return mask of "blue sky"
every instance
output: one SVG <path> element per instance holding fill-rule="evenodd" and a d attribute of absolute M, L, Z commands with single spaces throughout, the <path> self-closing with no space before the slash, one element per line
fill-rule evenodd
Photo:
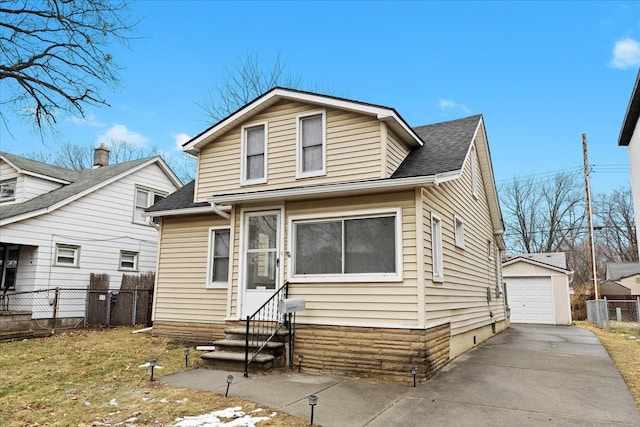
<path fill-rule="evenodd" d="M 630 183 L 627 150 L 616 143 L 640 62 L 640 3 L 628 2 L 241 2 L 140 1 L 133 3 L 134 14 L 144 17 L 137 31 L 141 38 L 132 42 L 130 49 L 114 47 L 114 60 L 124 68 L 119 89 L 102 92 L 112 106 L 87 108 L 87 118 L 60 118 L 56 136 L 44 147 L 38 135 L 17 119 L 9 121 L 10 133 L 0 128 L 0 149 L 16 153 L 50 150 L 64 142 L 97 144 L 115 137 L 177 154 L 176 142 L 199 133 L 211 124 L 200 106 L 209 91 L 222 83 L 227 68 L 231 68 L 250 52 L 268 69 L 279 53 L 289 73 L 301 76 L 303 88 L 395 108 L 412 127 L 482 113 L 485 119 L 497 184 L 519 176 L 535 174 L 540 179 L 557 170 L 579 171 L 582 164 L 581 134 L 586 132 L 589 144 L 589 163 L 595 165 L 592 180 L 593 192 L 607 191 Z"/>

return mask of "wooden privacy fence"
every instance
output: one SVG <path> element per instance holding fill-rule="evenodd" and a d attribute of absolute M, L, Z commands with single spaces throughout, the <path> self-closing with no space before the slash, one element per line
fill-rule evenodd
<path fill-rule="evenodd" d="M 85 324 L 90 325 L 115 326 L 127 326 L 139 324 L 150 326 L 155 273 L 150 272 L 137 275 L 123 275 L 119 289 L 110 289 L 109 275 L 91 273 L 87 301 L 88 299 Z"/>

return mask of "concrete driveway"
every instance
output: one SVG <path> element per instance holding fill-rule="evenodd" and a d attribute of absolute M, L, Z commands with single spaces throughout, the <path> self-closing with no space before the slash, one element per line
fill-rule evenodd
<path fill-rule="evenodd" d="M 592 333 L 572 326 L 512 325 L 512 327 L 456 359 L 430 380 L 414 388 L 389 384 L 376 383 L 350 378 L 291 373 L 276 373 L 242 378 L 242 374 L 236 373 L 230 393 L 308 419 L 310 414 L 307 396 L 314 394 L 318 397 L 314 422 L 326 427 L 333 426 L 408 426 L 640 426 L 640 414 L 624 382 L 604 348 Z M 180 387 L 193 388 L 225 393 L 227 371 L 196 369 L 161 378 L 161 382 Z"/>

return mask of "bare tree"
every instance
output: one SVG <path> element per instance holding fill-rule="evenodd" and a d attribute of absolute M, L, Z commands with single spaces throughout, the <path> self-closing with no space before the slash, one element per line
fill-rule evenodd
<path fill-rule="evenodd" d="M 102 85 L 114 85 L 118 80 L 119 69 L 114 60 L 111 48 L 115 41 L 127 45 L 138 22 L 132 20 L 129 11 L 129 0 L 50 0 L 44 1 L 15 0 L 0 2 L 0 80 L 3 84 L 3 94 L 0 103 L 0 117 L 8 128 L 7 117 L 1 112 L 8 108 L 31 119 L 41 131 L 44 124 L 54 124 L 58 115 L 62 112 L 84 116 L 84 106 L 89 105 L 108 105 L 106 100 L 98 94 Z"/>
<path fill-rule="evenodd" d="M 264 67 L 255 54 L 247 53 L 235 66 L 226 69 L 220 85 L 208 92 L 208 97 L 200 105 L 208 121 L 212 120 L 217 122 L 226 117 L 259 96 L 271 89 L 278 86 L 295 89 L 301 85 L 301 78 L 286 72 L 286 65 L 278 54 L 272 66 Z"/>
<path fill-rule="evenodd" d="M 530 253 L 541 252 L 553 252 L 569 247 L 584 234 L 584 209 L 582 191 L 576 175 L 562 172 L 545 181 L 537 181 L 532 178 L 524 179 L 515 178 L 511 183 L 501 188 L 500 195 L 501 203 L 505 217 L 505 237 L 510 251 Z"/>
<path fill-rule="evenodd" d="M 615 190 L 610 194 L 599 194 L 594 203 L 594 216 L 599 229 L 595 234 L 598 242 L 603 251 L 603 256 L 607 261 L 618 262 L 638 262 L 638 245 L 633 207 L 631 188 L 627 187 Z"/>

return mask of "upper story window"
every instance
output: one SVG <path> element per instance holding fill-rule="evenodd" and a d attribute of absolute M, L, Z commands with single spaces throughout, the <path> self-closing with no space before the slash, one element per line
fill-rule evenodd
<path fill-rule="evenodd" d="M 267 131 L 268 133 L 267 123 L 247 126 L 242 128 L 242 151 L 241 184 L 245 185 L 265 183 L 267 175 Z"/>
<path fill-rule="evenodd" d="M 402 241 L 399 209 L 391 212 L 376 212 L 337 217 L 316 216 L 292 218 L 292 227 L 294 234 L 292 241 L 293 266 L 291 276 L 292 280 L 321 282 L 334 281 L 392 281 L 401 280 L 401 251 Z"/>
<path fill-rule="evenodd" d="M 158 220 L 155 218 L 143 216 L 145 209 L 162 200 L 166 195 L 166 193 L 142 187 L 136 187 L 135 192 L 135 202 L 133 223 L 142 224 L 150 224 L 153 222 L 157 224 Z"/>
<path fill-rule="evenodd" d="M 472 146 L 470 154 L 471 170 L 472 189 L 472 193 L 474 197 L 478 198 L 478 177 L 477 158 L 477 154 L 474 146 L 473 148 Z"/>
<path fill-rule="evenodd" d="M 302 116 L 298 116 L 297 129 L 297 177 L 301 178 L 313 176 L 326 175 L 326 115 L 324 111 L 319 112 L 315 112 Z"/>
<path fill-rule="evenodd" d="M 15 199 L 16 183 L 16 178 L 0 181 L 0 202 L 11 201 Z"/>
<path fill-rule="evenodd" d="M 79 267 L 80 250 L 80 246 L 74 245 L 56 244 L 55 261 L 55 266 L 75 267 Z"/>

